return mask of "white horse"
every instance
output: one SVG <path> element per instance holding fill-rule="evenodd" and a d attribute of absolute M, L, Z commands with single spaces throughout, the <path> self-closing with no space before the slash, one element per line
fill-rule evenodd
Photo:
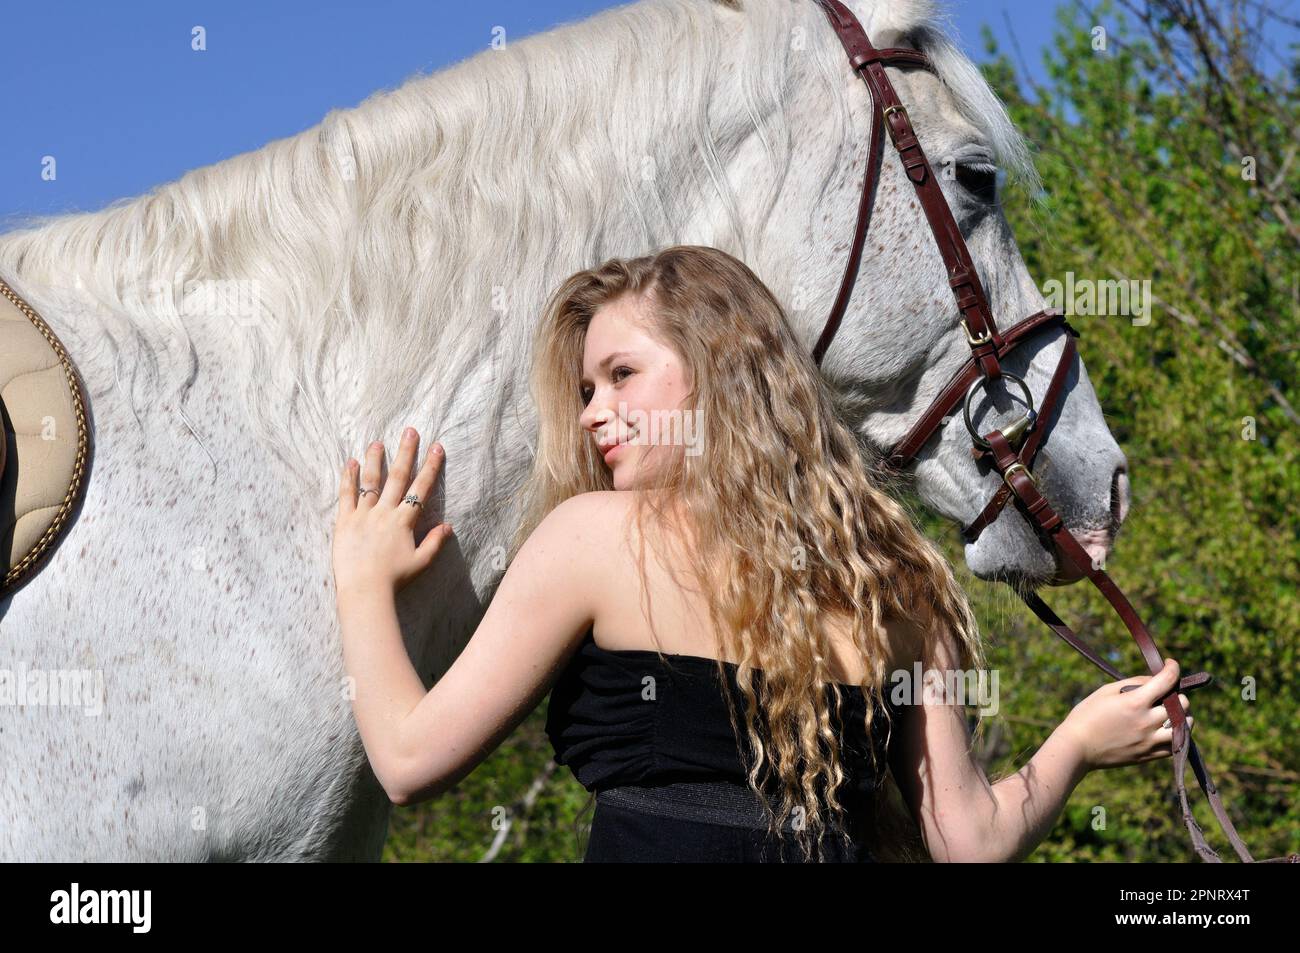
<path fill-rule="evenodd" d="M 0 273 L 50 322 L 85 375 L 97 450 L 81 515 L 41 574 L 0 606 L 0 670 L 94 671 L 103 677 L 102 713 L 49 705 L 0 705 L 0 858 L 7 860 L 375 860 L 381 855 L 390 805 L 368 767 L 346 695 L 329 549 L 340 464 L 377 437 L 392 447 L 405 423 L 448 449 L 440 511 L 458 532 L 429 574 L 402 594 L 401 613 L 411 657 L 431 685 L 470 637 L 500 576 L 518 512 L 512 496 L 527 473 L 535 413 L 526 388 L 530 336 L 547 294 L 572 271 L 676 242 L 715 245 L 744 259 L 783 301 L 811 351 L 838 288 L 856 217 L 870 118 L 870 100 L 819 7 L 810 0 L 643 0 L 481 54 L 327 116 L 317 127 L 205 168 L 98 213 L 62 216 L 0 238 Z M 866 442 L 883 448 L 899 438 L 969 353 L 931 232 L 889 147 L 854 298 L 822 369 Z M 977 69 L 943 36 L 928 2 L 850 0 L 875 44 L 923 47 L 939 71 L 890 70 L 934 166 L 1003 167 L 1033 180 L 1024 145 Z M 1123 515 L 1123 461 L 1085 372 L 1074 373 L 1037 470 L 1053 505 L 1088 544 L 1103 551 Z M 957 178 L 942 182 L 1003 327 L 1045 306 L 999 210 L 981 203 Z M 972 464 L 965 428 L 948 427 L 926 447 L 914 469 L 920 498 L 954 521 L 972 520 L 999 484 Z M 977 575 L 1047 581 L 1055 561 L 1011 506 L 965 553 Z M 1047 335 L 1003 362 L 1042 398 L 1063 337 Z"/>

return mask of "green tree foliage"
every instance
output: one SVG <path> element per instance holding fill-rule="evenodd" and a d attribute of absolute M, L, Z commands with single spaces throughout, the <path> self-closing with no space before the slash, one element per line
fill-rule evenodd
<path fill-rule="evenodd" d="M 1009 189 L 1004 204 L 1030 271 L 1039 282 L 1120 279 L 1149 283 L 1150 315 L 1076 314 L 1069 319 L 1083 334 L 1077 343 L 1111 428 L 1128 457 L 1133 495 L 1132 510 L 1106 569 L 1128 595 L 1166 654 L 1178 660 L 1184 674 L 1208 670 L 1217 683 L 1189 695 L 1198 746 L 1242 836 L 1257 859 L 1300 850 L 1300 707 L 1296 636 L 1300 621 L 1300 542 L 1297 371 L 1300 367 L 1300 149 L 1296 51 L 1282 57 L 1271 43 L 1280 29 L 1295 32 L 1260 3 L 1138 2 L 1060 7 L 1053 47 L 1044 54 L 1050 85 L 1031 85 L 986 31 L 988 75 L 1036 150 L 1043 195 Z M 1077 790 L 1059 824 L 1031 860 L 1194 860 L 1174 794 L 1169 760 L 1091 774 Z M 1004 678 L 999 743 L 988 755 L 998 774 L 1016 770 L 1048 732 L 1103 676 L 1004 594 L 981 593 L 972 582 Z M 1049 603 L 1096 645 L 1121 649 L 1111 660 L 1124 672 L 1146 673 L 1128 631 L 1087 582 L 1049 593 Z M 1234 859 L 1188 769 L 1197 819 L 1222 857 Z"/>

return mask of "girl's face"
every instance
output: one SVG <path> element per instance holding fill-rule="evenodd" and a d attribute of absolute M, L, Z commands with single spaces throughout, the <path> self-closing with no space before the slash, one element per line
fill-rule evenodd
<path fill-rule="evenodd" d="M 636 294 L 625 294 L 598 309 L 589 324 L 585 340 L 581 386 L 585 407 L 579 419 L 612 473 L 615 490 L 627 490 L 650 484 L 659 471 L 684 449 L 674 437 L 682 431 L 672 423 L 672 412 L 680 411 L 691 387 L 678 355 L 645 333 L 641 299 Z"/>

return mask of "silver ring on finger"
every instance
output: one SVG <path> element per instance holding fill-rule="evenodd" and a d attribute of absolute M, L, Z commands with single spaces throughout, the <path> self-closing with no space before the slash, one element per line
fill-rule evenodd
<path fill-rule="evenodd" d="M 1168 729 L 1172 728 L 1170 719 L 1166 719 L 1161 727 L 1164 729 Z"/>
<path fill-rule="evenodd" d="M 404 498 L 402 502 L 419 508 L 423 512 L 423 505 L 417 494 L 411 493 Z"/>
<path fill-rule="evenodd" d="M 381 492 L 377 489 L 373 488 L 362 488 L 359 494 L 359 498 L 364 497 L 368 493 L 373 493 L 379 496 Z"/>

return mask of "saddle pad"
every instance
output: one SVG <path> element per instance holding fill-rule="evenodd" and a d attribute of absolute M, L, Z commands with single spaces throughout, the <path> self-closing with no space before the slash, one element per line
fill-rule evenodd
<path fill-rule="evenodd" d="M 8 596 L 30 580 L 61 540 L 82 498 L 92 451 L 92 443 L 84 384 L 63 345 L 44 319 L 4 281 L 0 279 L 0 458 L 0 571 L 0 597 Z"/>

